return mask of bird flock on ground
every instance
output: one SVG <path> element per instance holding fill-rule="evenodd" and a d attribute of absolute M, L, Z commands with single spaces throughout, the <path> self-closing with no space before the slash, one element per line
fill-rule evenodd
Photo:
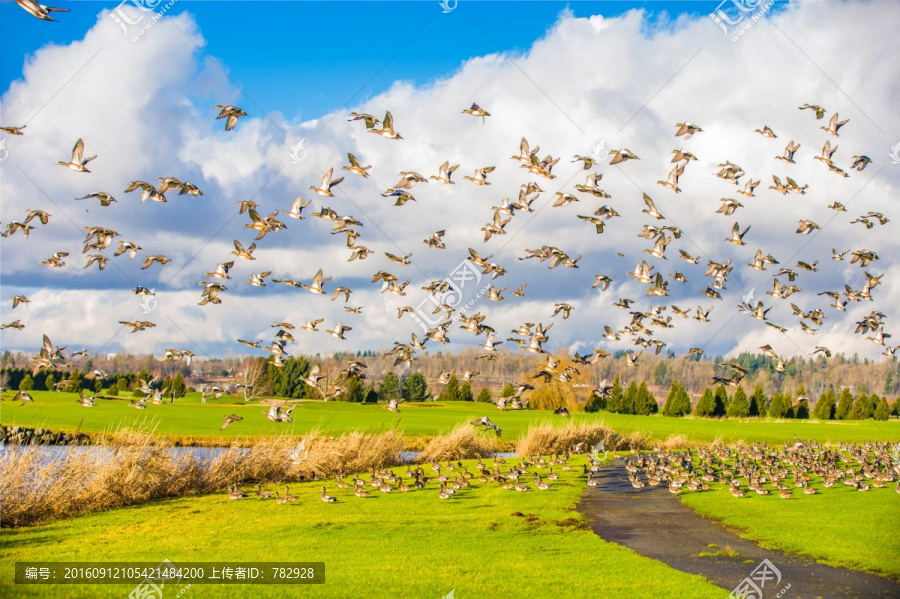
<path fill-rule="evenodd" d="M 386 354 L 395 356 L 394 365 L 409 368 L 418 353 L 426 351 L 426 344 L 449 344 L 452 325 L 479 338 L 480 359 L 497 360 L 503 343 L 534 354 L 544 354 L 552 324 L 543 324 L 540 315 L 516 328 L 505 341 L 497 340 L 498 331 L 485 322 L 487 314 L 468 312 L 440 301 L 432 314 L 443 314 L 444 320 L 410 341 L 396 340 Z M 312 201 L 300 195 L 285 209 L 262 216 L 254 200 L 238 200 L 238 213 L 250 219 L 243 227 L 256 234 L 249 246 L 236 238 L 231 256 L 205 273 L 198 304 L 202 306 L 221 304 L 235 264 L 256 262 L 255 252 L 267 235 L 288 228 L 281 215 L 300 222 Z M 844 179 L 873 162 L 861 153 L 836 163 L 840 130 L 849 123 L 835 112 L 825 121 L 826 109 L 806 103 L 798 108 L 823 122 L 824 146 L 818 156 L 802 156 L 802 144 L 792 139 L 774 159 L 782 174 L 771 174 L 774 192 L 804 196 L 813 193 L 809 183 L 798 183 L 790 173 L 799 160 L 816 160 L 824 164 L 823 178 L 832 173 Z M 714 305 L 683 309 L 675 304 L 636 309 L 637 298 L 619 298 L 609 304 L 627 311 L 632 321 L 617 331 L 607 324 L 601 337 L 621 344 L 628 337 L 639 352 L 626 351 L 622 359 L 633 368 L 645 351 L 661 352 L 667 345 L 661 332 L 676 327 L 675 317 L 710 323 Z M 668 297 L 670 280 L 685 286 L 689 275 L 675 269 L 667 273 L 657 270 L 668 263 L 669 246 L 684 235 L 646 192 L 641 192 L 642 211 L 650 220 L 637 235 L 651 245 L 643 250 L 654 263 L 643 259 L 625 275 L 646 286 L 647 298 Z M 537 181 L 557 179 L 553 171 L 561 156 L 540 155 L 540 147 L 522 138 L 517 152 L 510 157 L 530 178 L 517 190 L 518 200 L 501 199 L 482 228 L 485 243 L 507 234 L 506 227 L 518 213 L 534 213 L 533 204 L 545 193 Z M 758 248 L 746 268 L 762 271 L 779 266 L 772 279 L 771 304 L 747 297 L 737 306 L 741 312 L 785 334 L 787 328 L 767 316 L 775 302 L 799 295 L 805 272 L 818 272 L 819 260 L 784 265 L 770 253 Z M 122 239 L 119 233 L 102 225 L 84 226 L 85 268 L 105 269 L 110 261 L 127 254 L 130 261 L 145 251 L 141 269 L 164 268 L 171 258 L 145 250 L 137 241 Z M 823 289 L 815 295 L 831 299 L 830 309 L 844 312 L 850 302 L 872 301 L 884 275 L 867 270 L 880 259 L 876 252 L 863 247 L 832 251 L 831 260 L 859 264 L 866 278 L 861 288 Z M 340 284 L 327 289 L 333 278 L 319 268 L 309 280 L 270 277 L 281 265 L 271 264 L 250 274 L 246 284 L 256 287 L 280 284 L 343 302 L 348 319 L 364 318 L 363 307 L 348 305 L 354 290 Z M 604 175 L 593 170 L 601 163 L 598 155 L 575 155 L 571 161 L 582 165 L 586 181 L 552 196 L 552 209 L 569 209 L 591 199 L 607 200 L 613 197 L 600 187 Z M 381 194 L 399 207 L 417 199 L 412 195 L 418 184 L 457 185 L 453 177 L 461 166 L 447 160 L 429 177 L 415 171 L 400 171 L 398 181 Z M 365 261 L 376 253 L 359 242 L 363 222 L 353 215 L 341 215 L 324 203 L 310 217 L 332 223 L 331 234 L 344 237 L 349 261 Z M 136 179 L 124 186 L 124 194 L 140 190 L 140 202 L 168 202 L 167 194 L 190 198 L 204 195 L 197 185 L 173 176 L 160 176 L 157 184 Z M 370 282 L 384 292 L 406 298 L 411 278 L 392 273 L 410 266 L 412 254 L 398 255 L 384 252 L 389 267 L 376 266 Z M 595 349 L 585 356 L 577 353 L 565 367 L 553 355 L 533 378 L 570 384 L 580 365 L 591 365 L 611 356 L 607 350 Z M 900 346 L 890 346 L 884 312 L 874 309 L 856 324 L 855 333 L 882 347 L 884 356 L 896 361 Z M 297 326 L 277 319 L 271 326 L 277 330 L 268 347 L 263 340 L 236 339 L 251 349 L 271 352 L 276 368 L 282 365 Z M 740 165 L 725 159 L 714 174 L 743 198 L 754 198 L 763 176 L 750 177 Z M 414 143 L 397 132 L 393 115 L 388 110 L 381 120 L 371 114 L 350 112 L 348 121 L 392 143 Z M 719 262 L 709 259 L 702 276 L 708 278 L 700 295 L 718 301 L 736 264 L 730 259 Z M 546 245 L 525 251 L 518 261 L 535 259 L 553 269 L 562 266 L 577 270 L 581 259 L 556 246 Z M 679 183 L 697 157 L 685 148 L 672 150 L 671 169 L 658 183 L 665 193 L 681 193 Z M 1 237 L 28 236 L 50 222 L 51 214 L 41 209 L 28 209 L 25 218 L 7 223 Z M 56 163 L 79 177 L 90 176 L 88 165 L 102 169 L 102 157 L 85 155 L 85 142 L 78 138 L 69 159 Z M 572 214 L 601 236 L 621 213 L 606 203 L 588 215 Z M 801 331 L 814 336 L 828 316 L 823 308 L 806 309 L 789 302 Z M 508 275 L 507 269 L 482 251 L 468 247 L 468 260 L 492 281 Z M 345 177 L 336 177 L 332 166 L 310 190 L 323 202 L 332 197 Z M 35 369 L 61 367 L 66 361 L 44 335 L 44 346 L 33 362 Z M 458 184 L 488 186 L 497 165 L 472 165 Z M 225 131 L 233 131 L 249 113 L 234 105 L 216 105 L 216 119 L 225 119 Z M 366 180 L 375 169 L 350 152 L 340 170 Z M 625 169 L 640 157 L 626 147 L 609 151 L 609 165 Z M 736 222 L 723 242 L 745 247 L 752 239 L 751 228 Z M 521 395 L 534 387 L 523 381 L 514 396 L 497 401 L 498 409 L 521 409 L 528 403 Z M 327 401 L 345 390 L 339 385 L 321 389 L 317 365 L 306 381 Z M 685 142 L 705 132 L 699 125 L 686 121 L 675 124 L 674 137 Z M 734 197 L 724 197 L 715 212 L 729 218 L 741 215 L 744 204 Z M 849 222 L 872 229 L 890 222 L 881 212 L 870 211 Z M 108 191 L 95 191 L 74 200 L 99 202 L 101 212 L 119 201 Z M 446 230 L 428 232 L 422 242 L 431 250 L 446 250 Z M 352 339 L 353 327 L 340 321 L 321 331 L 340 340 Z M 61 249 L 39 263 L 53 269 L 65 268 L 71 252 Z M 612 272 L 595 274 L 590 285 L 603 295 L 618 275 Z M 556 301 L 546 317 L 568 319 L 576 313 L 574 305 Z M 737 386 L 745 372 L 732 362 L 732 376 L 715 376 L 711 382 Z M 32 14 L 46 20 L 54 9 L 25 0 L 16 0 Z M 421 289 L 440 299 L 451 288 L 450 281 L 433 281 Z M 273 422 L 290 422 L 290 410 L 278 404 L 265 414 Z M 800 219 L 795 233 L 799 236 L 821 231 L 822 226 L 810 219 Z M 501 303 L 508 288 L 490 284 L 482 300 Z M 777 150 L 779 135 L 766 125 L 753 131 Z M 485 122 L 492 115 L 475 103 L 460 112 Z M 117 321 L 135 333 L 156 327 L 152 321 Z M 677 251 L 686 268 L 701 267 L 700 259 L 682 248 Z M 189 350 L 168 349 L 160 360 L 178 360 L 194 356 Z M 767 344 L 757 349 L 776 360 L 776 369 L 783 371 L 787 363 Z M 308 319 L 299 329 L 316 334 L 325 318 Z M 705 353 L 703 347 L 691 347 L 684 357 L 699 361 Z M 364 364 L 353 362 L 346 374 L 363 378 Z M 12 136 L 25 135 L 24 128 L 4 125 L 0 130 Z M 137 284 L 131 293 L 152 298 L 154 290 Z M 590 391 L 602 397 L 607 395 L 610 385 L 606 380 Z M 30 302 L 24 295 L 11 296 L 13 310 Z M 412 305 L 397 308 L 397 319 L 416 312 Z M 22 330 L 26 325 L 19 318 L 1 327 Z M 527 284 L 517 284 L 512 296 L 524 298 Z M 831 357 L 832 349 L 817 345 L 814 352 Z M 838 201 L 827 207 L 839 213 L 848 210 Z M 111 257 L 105 253 L 115 240 L 118 245 Z M 385 407 L 399 413 L 399 400 Z M 449 373 L 442 373 L 437 383 L 449 382 Z M 146 407 L 146 397 L 134 407 Z"/>

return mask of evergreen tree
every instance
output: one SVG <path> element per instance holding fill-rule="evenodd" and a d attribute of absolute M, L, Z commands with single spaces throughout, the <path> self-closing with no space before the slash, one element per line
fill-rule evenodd
<path fill-rule="evenodd" d="M 642 382 L 636 394 L 634 406 L 634 413 L 641 415 L 649 415 L 656 414 L 659 410 L 657 401 L 648 388 L 646 382 Z"/>
<path fill-rule="evenodd" d="M 837 400 L 833 389 L 830 388 L 820 395 L 819 399 L 816 404 L 813 411 L 813 416 L 820 420 L 833 420 L 835 413 Z"/>
<path fill-rule="evenodd" d="M 864 393 L 861 393 L 854 402 L 852 407 L 847 417 L 847 420 L 865 420 L 873 417 L 874 413 L 868 396 Z"/>
<path fill-rule="evenodd" d="M 476 402 L 487 403 L 492 403 L 492 395 L 490 391 L 486 387 L 482 387 L 475 399 Z"/>
<path fill-rule="evenodd" d="M 750 404 L 747 395 L 740 385 L 735 392 L 727 409 L 726 414 L 730 417 L 743 418 L 749 416 L 750 410 Z"/>
<path fill-rule="evenodd" d="M 502 389 L 500 393 L 500 397 L 505 398 L 514 396 L 516 392 L 516 388 L 514 387 L 512 383 L 507 383 Z"/>
<path fill-rule="evenodd" d="M 768 416 L 771 418 L 776 419 L 784 418 L 788 407 L 785 402 L 783 395 L 780 393 L 775 393 L 772 397 L 768 412 Z"/>
<path fill-rule="evenodd" d="M 377 403 L 378 399 L 378 395 L 373 385 L 371 385 L 366 388 L 364 395 L 364 402 L 368 404 L 369 403 L 373 403 L 371 404 Z"/>
<path fill-rule="evenodd" d="M 396 374 L 392 372 L 388 372 L 382 380 L 379 386 L 379 399 L 384 402 L 394 399 L 398 399 L 401 397 L 400 386 L 400 382 Z"/>
<path fill-rule="evenodd" d="M 714 401 L 715 399 L 714 410 L 711 416 L 718 417 L 725 416 L 727 407 L 729 402 L 727 390 L 723 385 L 719 385 L 714 392 Z"/>
<path fill-rule="evenodd" d="M 601 397 L 595 394 L 591 394 L 593 395 L 589 398 L 584 407 L 584 411 L 588 413 L 594 413 L 603 410 L 607 410 L 607 400 L 605 397 Z"/>
<path fill-rule="evenodd" d="M 186 392 L 186 385 L 183 378 L 181 371 L 179 369 L 176 373 L 173 379 L 171 389 L 175 389 L 176 397 L 184 397 Z"/>
<path fill-rule="evenodd" d="M 460 387 L 459 394 L 459 401 L 474 401 L 474 398 L 470 383 L 469 381 L 464 381 Z"/>
<path fill-rule="evenodd" d="M 638 388 L 636 381 L 632 380 L 623 395 L 619 413 L 628 414 L 635 414 L 635 407 L 638 397 Z"/>
<path fill-rule="evenodd" d="M 26 374 L 21 381 L 18 386 L 18 390 L 23 391 L 29 391 L 33 390 L 34 386 L 34 382 L 31 374 Z"/>
<path fill-rule="evenodd" d="M 621 382 L 617 376 L 614 381 L 613 386 L 610 390 L 609 395 L 610 395 L 606 402 L 606 410 L 615 413 L 621 413 L 624 408 L 624 400 Z"/>
<path fill-rule="evenodd" d="M 55 379 L 52 372 L 45 377 L 44 382 L 44 388 L 48 391 L 53 391 L 54 389 Z"/>
<path fill-rule="evenodd" d="M 883 391 L 885 395 L 891 394 L 893 391 L 893 370 L 888 370 L 888 371 L 885 377 L 885 381 Z"/>
<path fill-rule="evenodd" d="M 703 393 L 695 408 L 695 412 L 698 417 L 708 417 L 712 416 L 715 409 L 716 402 L 712 390 L 707 387 Z"/>
<path fill-rule="evenodd" d="M 879 421 L 887 421 L 890 415 L 891 410 L 885 397 L 882 397 L 879 402 L 878 405 L 874 411 L 874 420 Z"/>
<path fill-rule="evenodd" d="M 454 373 L 450 378 L 444 389 L 438 399 L 442 401 L 459 401 L 460 397 L 460 391 L 458 379 Z"/>
<path fill-rule="evenodd" d="M 403 396 L 407 401 L 414 402 L 420 402 L 425 400 L 429 395 L 426 379 L 420 372 L 414 372 L 407 379 L 403 389 Z"/>
<path fill-rule="evenodd" d="M 835 413 L 835 419 L 839 420 L 843 420 L 847 419 L 853 404 L 853 399 L 849 388 L 844 387 L 841 391 Z"/>
<path fill-rule="evenodd" d="M 793 417 L 797 419 L 809 419 L 810 415 L 809 402 L 805 395 L 801 395 L 802 399 L 800 399 L 797 405 L 793 407 Z"/>
<path fill-rule="evenodd" d="M 363 402 L 365 398 L 365 391 L 362 383 L 358 377 L 353 376 L 346 381 L 344 385 L 346 392 L 342 394 L 342 399 L 345 401 L 359 403 Z"/>
<path fill-rule="evenodd" d="M 93 391 L 95 394 L 99 394 L 102 390 L 103 386 L 103 381 L 99 378 L 95 378 L 93 384 Z"/>
<path fill-rule="evenodd" d="M 678 381 L 674 381 L 670 387 L 666 400 L 663 412 L 664 416 L 677 417 L 681 417 L 691 413 L 691 405 L 690 398 L 683 386 Z"/>
<path fill-rule="evenodd" d="M 763 391 L 762 385 L 758 383 L 755 388 L 753 393 L 750 398 L 749 409 L 749 416 L 754 417 L 765 417 L 768 410 L 768 400 Z"/>

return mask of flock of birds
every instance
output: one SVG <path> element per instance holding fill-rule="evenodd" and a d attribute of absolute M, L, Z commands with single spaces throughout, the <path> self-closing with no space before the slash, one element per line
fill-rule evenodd
<path fill-rule="evenodd" d="M 542 491 L 551 490 L 551 483 L 560 480 L 560 475 L 552 470 L 556 467 L 564 471 L 573 471 L 573 466 L 569 464 L 572 454 L 568 451 L 561 455 L 524 457 L 515 465 L 507 465 L 507 458 L 493 457 L 493 469 L 479 458 L 475 464 L 477 472 L 472 472 L 460 461 L 447 460 L 445 465 L 436 460 L 430 464 L 431 472 L 426 472 L 424 465 L 407 465 L 405 473 L 399 475 L 389 469 L 372 469 L 367 479 L 358 474 L 346 483 L 344 474 L 335 478 L 334 485 L 349 495 L 351 489 L 354 496 L 361 498 L 369 497 L 370 493 L 366 488 L 382 493 L 436 490 L 438 499 L 449 499 L 459 490 L 467 488 L 475 481 L 485 484 L 496 484 L 505 489 L 526 492 L 535 489 Z M 284 495 L 263 490 L 257 484 L 253 493 L 260 500 L 274 499 L 277 504 L 286 504 L 297 500 L 286 485 Z M 583 467 L 584 474 L 589 475 L 600 470 L 600 463 L 588 455 L 589 465 Z M 249 497 L 246 492 L 236 486 L 227 494 L 230 499 L 237 500 Z M 323 485 L 319 498 L 326 503 L 337 503 L 339 498 L 327 493 L 327 489 Z M 309 480 L 322 481 L 323 477 L 313 474 Z M 531 477 L 533 487 L 524 483 Z M 580 443 L 582 449 L 586 444 Z"/>
<path fill-rule="evenodd" d="M 795 435 L 796 442 L 787 444 L 783 447 L 770 447 L 763 442 L 731 447 L 720 445 L 699 448 L 697 454 L 661 452 L 655 455 L 641 455 L 625 463 L 631 485 L 636 489 L 667 485 L 671 493 L 708 490 L 712 483 L 726 484 L 733 498 L 741 498 L 753 493 L 765 496 L 775 492 L 781 499 L 791 499 L 795 491 L 810 495 L 822 493 L 812 484 L 820 484 L 824 490 L 842 484 L 864 492 L 896 482 L 900 476 L 900 464 L 889 443 L 840 444 L 837 448 L 804 441 Z M 895 491 L 900 494 L 900 482 Z"/>
<path fill-rule="evenodd" d="M 544 354 L 551 324 L 525 322 L 503 342 L 481 312 L 470 314 L 444 302 L 436 307 L 433 314 L 443 313 L 444 321 L 428 329 L 421 339 L 413 332 L 410 341 L 397 340 L 386 354 L 395 356 L 394 366 L 410 367 L 418 352 L 425 351 L 426 343 L 450 344 L 450 328 L 457 322 L 464 331 L 483 337 L 479 359 L 496 360 L 504 342 L 534 354 Z M 243 226 L 256 234 L 249 246 L 236 239 L 230 257 L 205 273 L 198 305 L 220 304 L 237 261 L 255 262 L 256 243 L 286 227 L 281 215 L 301 222 L 312 200 L 299 196 L 285 209 L 262 216 L 254 200 L 238 200 L 238 212 L 251 220 Z M 675 328 L 674 317 L 708 323 L 714 306 L 683 309 L 674 304 L 635 309 L 633 298 L 620 298 L 611 305 L 628 311 L 632 321 L 618 330 L 606 324 L 602 337 L 613 342 L 629 337 L 638 352 L 626 351 L 622 360 L 634 368 L 646 350 L 658 354 L 668 345 L 655 331 Z M 516 202 L 503 198 L 483 227 L 484 243 L 504 234 L 516 214 L 536 212 L 532 206 L 544 192 L 537 180 L 552 180 L 560 156 L 544 155 L 523 137 L 512 160 L 531 177 L 520 186 Z M 104 225 L 84 226 L 85 268 L 105 269 L 111 259 L 127 255 L 133 261 L 144 248 Z M 342 285 L 325 288 L 332 280 L 320 267 L 308 282 L 284 278 L 270 278 L 274 269 L 253 271 L 245 283 L 258 288 L 277 283 L 343 302 L 348 317 L 362 316 L 364 307 L 348 305 L 354 290 Z M 647 193 L 642 193 L 643 213 L 652 219 L 637 235 L 651 245 L 642 252 L 666 265 L 669 244 L 682 237 L 682 230 L 671 222 Z M 412 191 L 420 184 L 456 185 L 454 177 L 461 165 L 446 161 L 429 177 L 415 171 L 401 171 L 397 182 L 381 194 L 399 206 L 416 200 Z M 604 201 L 612 196 L 601 188 L 603 174 L 593 171 L 601 159 L 596 155 L 574 155 L 571 163 L 581 163 L 587 179 L 570 191 L 555 191 L 551 207 L 562 208 L 580 203 L 583 196 Z M 820 153 L 812 157 L 842 179 L 866 168 L 873 160 L 860 153 L 841 166 L 834 160 L 839 146 L 832 144 L 848 121 L 834 112 L 822 129 L 827 137 Z M 367 259 L 376 252 L 358 242 L 362 221 L 323 205 L 309 216 L 332 223 L 331 234 L 345 236 L 350 261 Z M 136 179 L 125 186 L 124 193 L 140 191 L 140 202 L 168 202 L 167 194 L 191 197 L 204 195 L 196 184 L 166 175 L 155 183 Z M 288 321 L 275 321 L 271 326 L 278 330 L 267 347 L 262 340 L 237 339 L 249 348 L 271 352 L 274 366 L 281 367 L 296 328 L 315 333 L 324 318 L 312 318 L 299 327 Z M 644 259 L 626 274 L 646 287 L 647 298 L 662 298 L 669 295 L 669 279 L 685 285 L 689 277 L 677 270 L 665 275 Z M 884 275 L 866 271 L 862 288 L 826 289 L 816 295 L 830 298 L 832 310 L 845 311 L 850 302 L 872 301 Z M 801 271 L 817 272 L 819 260 L 780 267 L 767 294 L 776 301 L 800 294 Z M 591 365 L 611 355 L 606 350 L 596 349 L 584 356 L 574 353 L 574 365 L 563 366 L 553 356 L 534 378 L 570 384 L 578 365 Z M 883 356 L 896 360 L 900 346 L 889 345 L 884 313 L 876 309 L 857 323 L 855 332 L 883 348 Z M 753 198 L 762 179 L 750 177 L 740 165 L 725 159 L 714 176 L 735 187 L 735 195 Z M 389 110 L 381 120 L 368 113 L 351 112 L 347 120 L 388 141 L 404 140 Z M 552 269 L 562 266 L 578 270 L 581 256 L 573 256 L 555 245 L 526 250 L 520 261 L 535 259 Z M 718 301 L 735 266 L 730 259 L 718 262 L 709 259 L 703 276 L 709 278 L 701 295 Z M 670 193 L 681 193 L 679 182 L 696 156 L 685 148 L 672 150 L 671 171 L 658 184 Z M 20 233 L 27 239 L 36 228 L 48 224 L 52 215 L 42 209 L 27 209 L 25 218 L 7 223 L 1 237 L 8 238 Z M 85 156 L 85 141 L 78 139 L 69 158 L 56 163 L 79 176 L 88 175 L 98 155 Z M 410 280 L 380 268 L 371 277 L 372 284 L 381 284 L 380 290 L 405 298 Z M 600 236 L 621 213 L 605 203 L 589 215 L 576 215 Z M 802 331 L 814 336 L 827 317 L 822 308 L 806 309 L 790 303 Z M 846 260 L 865 269 L 880 259 L 877 253 L 865 248 L 832 250 L 832 260 Z M 489 256 L 469 247 L 469 260 L 493 281 L 508 274 L 506 268 Z M 781 194 L 807 195 L 811 188 L 790 175 L 773 175 L 769 189 Z M 767 317 L 772 306 L 747 298 L 737 308 L 782 333 L 788 329 Z M 44 346 L 34 360 L 35 369 L 61 367 L 66 362 L 44 335 Z M 325 201 L 344 180 L 331 167 L 310 190 Z M 216 118 L 225 120 L 225 131 L 233 131 L 249 113 L 234 105 L 216 105 Z M 786 170 L 796 166 L 802 144 L 792 139 L 774 159 Z M 496 164 L 475 167 L 461 179 L 473 185 L 488 186 Z M 514 397 L 497 401 L 498 409 L 522 409 L 528 403 L 521 395 L 534 387 L 523 381 Z M 347 152 L 347 175 L 367 179 L 374 168 Z M 781 264 L 772 254 L 759 249 L 746 267 L 760 271 Z M 884 214 L 870 211 L 849 222 L 871 229 L 890 222 Z M 48 21 L 52 11 L 66 11 L 27 0 L 16 0 L 29 13 Z M 735 222 L 725 242 L 739 246 L 748 245 L 750 227 Z M 611 149 L 609 164 L 622 166 L 641 159 L 628 148 Z M 344 389 L 340 384 L 326 388 L 313 372 L 306 382 L 320 391 L 324 400 L 338 396 Z M 674 137 L 686 141 L 705 130 L 687 121 L 676 123 Z M 74 199 L 98 202 L 102 210 L 118 201 L 110 192 L 96 191 Z M 725 196 L 716 212 L 729 218 L 745 207 L 741 200 Z M 715 376 L 711 382 L 737 386 L 745 373 L 738 364 L 731 364 L 732 376 Z M 39 262 L 49 268 L 65 268 L 70 251 L 58 251 Z M 143 256 L 142 271 L 172 261 L 168 256 L 147 251 Z M 430 233 L 422 242 L 430 249 L 445 250 L 445 229 Z M 568 319 L 576 308 L 567 302 L 555 302 L 550 318 Z M 276 404 L 265 415 L 274 422 L 291 422 L 290 410 Z M 338 321 L 324 332 L 344 341 L 354 327 Z M 489 302 L 504 302 L 507 288 L 490 285 L 483 299 Z M 823 228 L 811 219 L 800 219 L 795 233 L 804 236 Z M 596 274 L 591 286 L 604 293 L 615 279 L 612 274 Z M 155 328 L 153 321 L 118 321 L 134 333 Z M 433 281 L 422 289 L 438 297 L 450 289 L 449 281 Z M 400 268 L 411 265 L 411 255 L 384 254 L 388 262 Z M 461 113 L 486 121 L 492 115 L 475 103 Z M 161 360 L 191 359 L 189 350 L 167 349 Z M 821 121 L 828 112 L 821 106 L 805 104 L 799 108 Z M 776 370 L 785 370 L 785 361 L 767 344 L 758 349 L 776 360 Z M 700 258 L 680 248 L 679 257 L 688 267 L 700 265 Z M 765 125 L 754 132 L 773 143 L 780 136 Z M 0 130 L 9 135 L 23 136 L 25 126 L 2 126 Z M 703 347 L 690 347 L 685 357 L 699 361 L 704 353 Z M 601 397 L 608 395 L 609 385 L 606 381 L 590 390 Z M 13 310 L 30 302 L 25 295 L 12 296 Z M 361 376 L 364 364 L 351 363 L 347 376 Z M 156 292 L 138 284 L 131 293 L 150 297 Z M 26 326 L 18 319 L 1 325 L 3 329 L 22 329 Z M 407 304 L 397 309 L 398 319 L 416 310 Z M 816 346 L 814 354 L 832 355 L 829 347 Z M 524 298 L 527 282 L 510 294 Z M 836 201 L 828 208 L 846 213 L 844 205 Z M 144 409 L 152 392 L 134 406 Z M 385 407 L 399 413 L 400 400 Z M 117 247 L 110 257 L 105 253 L 115 240 Z M 437 383 L 447 383 L 444 372 Z"/>

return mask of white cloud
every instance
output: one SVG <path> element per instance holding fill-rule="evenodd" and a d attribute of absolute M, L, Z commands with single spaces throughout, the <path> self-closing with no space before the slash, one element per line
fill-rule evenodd
<path fill-rule="evenodd" d="M 708 324 L 674 318 L 675 329 L 655 331 L 676 352 L 708 343 L 708 354 L 750 350 L 768 342 L 788 356 L 822 345 L 875 357 L 881 349 L 853 332 L 854 322 L 876 307 L 887 315 L 888 331 L 898 316 L 896 222 L 868 230 L 848 221 L 872 209 L 892 216 L 889 203 L 900 187 L 900 170 L 886 156 L 900 129 L 895 110 L 898 75 L 890 60 L 898 7 L 891 3 L 788 4 L 772 23 L 759 22 L 734 44 L 706 17 L 648 26 L 640 10 L 615 18 L 575 18 L 566 11 L 546 34 L 522 54 L 478 56 L 439 80 L 419 87 L 402 82 L 350 109 L 382 116 L 389 109 L 404 140 L 389 141 L 366 132 L 360 122 L 347 123 L 344 112 L 296 122 L 276 112 L 265 117 L 210 66 L 182 30 L 202 47 L 201 29 L 187 12 L 158 23 L 137 43 L 124 38 L 103 13 L 82 41 L 37 51 L 2 99 L 4 124 L 30 122 L 25 136 L 8 140 L 1 187 L 6 221 L 39 207 L 53 214 L 50 225 L 2 241 L 2 275 L 10 294 L 27 289 L 34 303 L 13 312 L 3 308 L 3 322 L 22 317 L 28 328 L 4 334 L 4 346 L 34 348 L 44 331 L 60 343 L 142 351 L 194 344 L 212 356 L 237 347 L 235 339 L 265 335 L 272 320 L 325 318 L 322 330 L 340 321 L 354 328 L 344 342 L 322 333 L 297 335 L 299 351 L 385 348 L 419 330 L 410 318 L 396 319 L 396 308 L 424 300 L 423 283 L 446 276 L 474 247 L 509 270 L 494 286 L 509 288 L 502 303 L 480 301 L 476 306 L 501 335 L 524 321 L 549 323 L 554 302 L 567 301 L 577 307 L 571 318 L 554 326 L 549 347 L 631 349 L 630 341 L 613 344 L 599 338 L 605 324 L 621 328 L 631 317 L 611 304 L 622 296 L 637 300 L 633 310 L 671 302 L 687 310 L 715 305 Z M 553 181 L 537 180 L 546 191 L 533 206 L 537 209 L 585 178 L 571 156 L 588 153 L 603 138 L 607 147 L 627 147 L 642 158 L 619 167 L 597 166 L 611 200 L 580 195 L 578 204 L 516 215 L 504 235 L 483 244 L 480 229 L 504 196 L 516 200 L 520 185 L 534 178 L 511 159 L 523 135 L 545 155 L 560 156 Z M 232 239 L 249 245 L 253 237 L 234 202 L 253 198 L 263 215 L 286 208 L 298 193 L 313 200 L 302 222 L 284 217 L 288 229 L 258 241 L 257 262 L 237 261 L 221 305 L 198 307 L 202 275 L 230 257 Z M 874 249 L 882 258 L 866 270 L 886 274 L 871 303 L 850 304 L 845 314 L 832 309 L 818 291 L 862 287 L 864 269 L 830 260 L 831 249 Z M 81 269 L 82 226 L 105 225 L 145 248 L 133 263 L 122 256 L 103 272 Z M 319 267 L 338 284 L 354 288 L 349 306 L 365 306 L 363 317 L 345 313 L 340 301 L 271 283 L 259 290 L 242 282 L 254 271 L 308 282 Z M 801 292 L 784 301 L 765 296 L 777 267 L 762 274 L 746 267 L 759 247 L 787 266 L 819 260 L 819 273 L 800 272 Z M 121 192 L 130 180 L 174 176 L 195 182 L 206 194 L 198 199 L 170 194 L 168 204 L 145 203 Z M 409 170 L 432 176 L 445 159 L 459 164 L 454 185 L 420 184 L 411 191 L 417 200 L 399 208 L 380 194 Z M 363 221 L 358 242 L 375 251 L 367 260 L 349 262 L 344 235 L 330 235 L 331 223 L 308 216 L 325 205 Z M 117 321 L 133 318 L 139 302 L 127 292 L 137 284 L 158 288 L 157 329 L 133 334 L 119 333 Z M 648 298 L 642 286 L 624 275 L 644 258 L 661 273 L 684 272 L 688 284 L 669 280 L 671 298 Z M 663 261 L 640 252 L 651 245 L 635 236 L 645 223 L 679 225 L 685 236 L 672 242 Z M 854 154 L 871 155 L 875 164 L 845 180 L 812 159 L 827 138 L 840 144 L 834 160 L 847 170 Z M 722 302 L 703 298 L 705 262 L 732 259 L 734 267 Z M 582 258 L 577 270 L 518 260 L 526 249 L 552 244 Z M 719 162 L 738 162 L 759 185 L 755 199 L 735 195 L 736 188 L 714 177 Z M 734 308 L 751 287 L 771 310 L 771 319 L 790 328 L 788 339 Z M 685 148 L 701 158 L 687 166 L 678 195 L 656 184 L 670 170 L 671 149 Z M 241 106 L 250 113 L 228 134 L 210 106 L 193 104 L 194 94 Z M 79 136 L 85 139 L 87 154 L 99 153 L 87 176 L 55 167 Z M 816 337 L 798 330 L 789 303 L 825 309 L 827 320 Z M 404 298 L 382 293 L 368 281 L 381 268 L 411 282 Z M 604 203 L 620 211 L 601 236 L 575 215 L 589 214 Z M 783 196 L 768 190 L 772 174 L 810 184 L 808 194 Z M 328 200 L 308 190 L 329 167 L 345 179 Z M 102 188 L 120 200 L 108 209 L 71 199 Z M 373 167 L 367 180 L 341 170 L 348 151 Z M 834 110 L 850 120 L 836 139 L 819 130 Z M 59 250 L 70 251 L 67 268 L 49 271 L 36 263 Z M 462 179 L 476 168 L 494 165 L 490 186 L 478 187 Z M 742 248 L 723 242 L 734 222 L 752 227 Z M 676 121 L 697 122 L 705 130 L 688 141 L 674 137 Z M 648 193 L 670 220 L 654 222 L 643 212 L 642 192 Z M 791 138 L 801 143 L 795 166 L 774 160 Z M 730 218 L 714 213 L 722 197 L 738 198 L 745 205 Z M 139 268 L 143 253 L 162 253 L 174 259 L 166 267 Z M 814 238 L 793 233 L 801 217 L 825 226 Z M 459 113 L 474 100 L 493 114 L 485 122 Z M 448 250 L 428 249 L 421 240 L 444 228 Z M 821 121 L 796 107 L 806 102 L 823 105 L 830 113 Z M 414 265 L 401 266 L 385 261 L 384 252 L 413 254 Z M 616 280 L 605 293 L 589 287 L 600 272 Z M 302 138 L 308 157 L 293 165 L 289 149 Z M 457 347 L 477 340 L 454 326 L 449 336 Z M 678 248 L 702 257 L 700 267 L 678 260 Z M 773 141 L 752 133 L 765 123 L 780 136 Z M 826 207 L 835 200 L 848 204 L 848 214 L 837 214 Z M 509 294 L 528 282 L 524 300 Z"/>

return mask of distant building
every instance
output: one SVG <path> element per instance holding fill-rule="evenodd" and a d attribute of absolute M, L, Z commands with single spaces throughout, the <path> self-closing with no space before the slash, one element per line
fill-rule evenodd
<path fill-rule="evenodd" d="M 106 355 L 106 359 L 109 360 L 113 360 L 117 355 L 117 353 L 109 353 Z"/>

